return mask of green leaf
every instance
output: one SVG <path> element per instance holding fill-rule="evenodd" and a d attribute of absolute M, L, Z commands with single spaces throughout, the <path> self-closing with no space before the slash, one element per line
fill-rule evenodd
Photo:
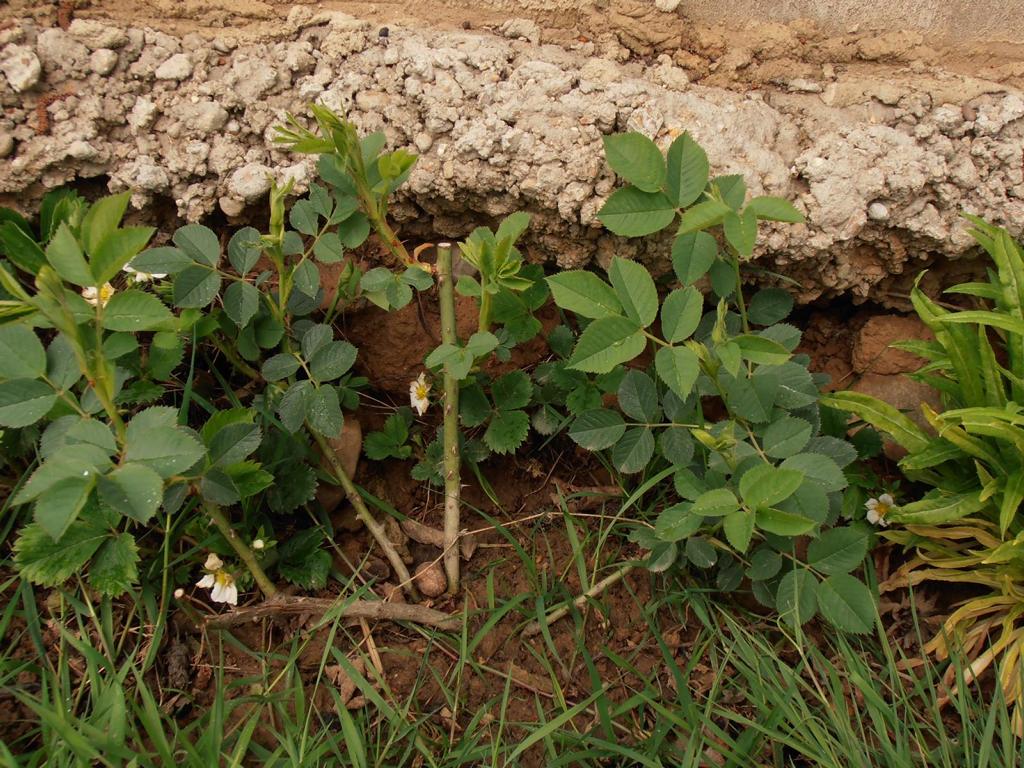
<path fill-rule="evenodd" d="M 294 433 L 300 429 L 305 421 L 309 403 L 313 392 L 313 383 L 307 380 L 303 380 L 290 385 L 282 397 L 278 407 L 277 413 L 283 425 L 289 432 Z"/>
<path fill-rule="evenodd" d="M 212 302 L 220 289 L 221 279 L 218 273 L 204 266 L 195 265 L 186 268 L 179 273 L 174 280 L 173 293 L 174 305 L 183 308 L 203 308 Z"/>
<path fill-rule="evenodd" d="M 693 233 L 681 233 L 673 241 L 671 256 L 674 271 L 683 285 L 691 285 L 703 277 L 715 262 L 717 255 L 717 244 L 713 236 L 705 232 L 695 232 Z"/>
<path fill-rule="evenodd" d="M 748 320 L 752 323 L 759 325 L 769 326 L 779 322 L 786 318 L 792 310 L 794 303 L 792 296 L 784 290 L 775 288 L 767 288 L 759 291 L 754 295 L 747 308 Z"/>
<path fill-rule="evenodd" d="M 130 227 L 114 231 L 104 240 L 96 250 L 91 252 L 91 270 L 95 280 L 95 285 L 101 285 L 113 279 L 147 244 L 156 230 L 151 227 Z"/>
<path fill-rule="evenodd" d="M 62 222 L 48 245 L 46 249 L 46 259 L 62 279 L 78 286 L 85 287 L 94 285 L 94 277 L 82 251 L 75 237 L 66 222 Z"/>
<path fill-rule="evenodd" d="M 751 211 L 745 210 L 741 215 L 731 211 L 725 214 L 723 220 L 723 228 L 727 240 L 742 257 L 748 258 L 752 255 L 757 239 L 757 218 Z"/>
<path fill-rule="evenodd" d="M 44 253 L 34 239 L 13 221 L 3 221 L 0 225 L 0 254 L 4 255 L 19 268 L 34 275 L 47 263 Z"/>
<path fill-rule="evenodd" d="M 812 431 L 811 424 L 803 419 L 792 417 L 783 417 L 772 423 L 766 430 L 762 442 L 762 446 L 766 454 L 773 458 L 784 459 L 799 453 L 809 442 Z"/>
<path fill-rule="evenodd" d="M 365 241 L 369 234 L 370 230 L 370 223 L 366 215 L 361 212 L 357 211 L 340 223 L 338 227 L 338 235 L 342 243 L 346 248 L 353 249 L 358 247 Z"/>
<path fill-rule="evenodd" d="M 220 245 L 217 235 L 210 229 L 200 224 L 189 224 L 176 230 L 172 239 L 175 245 L 179 247 L 185 254 L 198 263 L 214 268 L 218 265 L 220 258 Z"/>
<path fill-rule="evenodd" d="M 495 380 L 492 386 L 491 394 L 496 407 L 500 410 L 509 410 L 523 408 L 529 404 L 533 394 L 533 387 L 529 377 L 524 371 L 513 371 Z"/>
<path fill-rule="evenodd" d="M 817 587 L 817 597 L 818 607 L 823 617 L 836 627 L 843 631 L 860 634 L 867 634 L 874 628 L 877 615 L 877 609 L 874 598 L 866 586 L 856 578 L 844 573 L 837 573 L 823 580 Z"/>
<path fill-rule="evenodd" d="M 108 537 L 93 557 L 89 570 L 89 584 L 103 596 L 116 597 L 128 591 L 138 580 L 139 553 L 134 537 L 127 532 Z"/>
<path fill-rule="evenodd" d="M 647 427 L 633 427 L 628 429 L 612 448 L 611 458 L 613 463 L 619 471 L 625 474 L 630 474 L 642 471 L 650 461 L 654 453 L 655 443 L 651 429 Z"/>
<path fill-rule="evenodd" d="M 189 469 L 201 459 L 205 453 L 203 445 L 193 436 L 179 428 L 163 426 L 150 429 L 129 430 L 125 458 L 128 462 L 138 462 L 149 467 L 165 478 L 184 472 Z M 138 420 L 138 416 L 133 421 L 133 426 Z"/>
<path fill-rule="evenodd" d="M 735 211 L 738 211 L 743 205 L 746 195 L 747 190 L 745 181 L 742 175 L 738 174 L 717 176 L 711 182 L 718 190 L 725 204 Z"/>
<path fill-rule="evenodd" d="M 262 253 L 261 235 L 258 230 L 252 227 L 245 227 L 234 233 L 229 242 L 227 252 L 229 262 L 239 275 L 243 277 L 254 268 Z"/>
<path fill-rule="evenodd" d="M 848 482 L 842 470 L 834 460 L 820 453 L 801 453 L 788 458 L 780 465 L 784 469 L 797 470 L 804 473 L 806 478 L 818 484 L 827 492 L 840 491 L 847 486 Z"/>
<path fill-rule="evenodd" d="M 697 232 L 721 224 L 724 218 L 731 210 L 728 206 L 717 200 L 707 200 L 686 210 L 681 217 L 679 233 L 684 234 Z"/>
<path fill-rule="evenodd" d="M 59 541 L 55 541 L 46 530 L 37 524 L 29 524 L 23 527 L 14 546 L 14 560 L 22 577 L 35 584 L 51 587 L 59 585 L 75 574 L 81 572 L 88 561 L 109 535 L 107 530 L 83 520 L 78 520 L 69 526 Z"/>
<path fill-rule="evenodd" d="M 184 356 L 184 340 L 174 332 L 159 332 L 154 335 L 149 349 L 148 364 L 148 370 L 153 379 L 157 381 L 166 381 L 171 378 L 174 370 L 181 362 Z"/>
<path fill-rule="evenodd" d="M 702 194 L 707 184 L 709 172 L 709 165 L 706 153 L 692 138 L 687 132 L 673 140 L 668 152 L 667 185 L 666 190 L 670 199 L 680 208 L 685 208 L 693 204 Z"/>
<path fill-rule="evenodd" d="M 655 535 L 663 541 L 675 542 L 687 538 L 700 529 L 704 519 L 699 515 L 692 512 L 692 503 L 684 502 L 664 509 L 659 516 L 655 524 Z"/>
<path fill-rule="evenodd" d="M 657 389 L 654 383 L 648 375 L 640 371 L 630 370 L 625 373 L 620 383 L 617 395 L 620 408 L 629 417 L 640 422 L 654 422 L 658 420 L 660 412 Z"/>
<path fill-rule="evenodd" d="M 267 359 L 264 363 L 261 369 L 261 374 L 266 381 L 271 382 L 284 379 L 296 373 L 301 364 L 294 354 L 288 353 L 279 353 Z"/>
<path fill-rule="evenodd" d="M 801 567 L 794 567 L 794 569 L 786 573 L 780 581 L 776 598 L 777 609 L 781 617 L 791 624 L 796 625 L 802 625 L 811 619 L 817 611 L 818 602 L 817 591 L 818 584 L 813 574 Z"/>
<path fill-rule="evenodd" d="M 0 326 L 0 379 L 36 379 L 47 373 L 47 361 L 46 352 L 34 331 L 25 325 L 9 323 Z"/>
<path fill-rule="evenodd" d="M 955 494 L 948 494 L 934 491 L 918 501 L 895 508 L 889 514 L 886 519 L 892 522 L 908 525 L 937 525 L 954 522 L 978 511 L 985 506 L 985 502 L 981 500 L 979 491 L 974 491 Z"/>
<path fill-rule="evenodd" d="M 646 347 L 646 340 L 639 325 L 635 320 L 623 317 L 615 316 L 594 320 L 582 333 L 568 364 L 569 368 L 594 373 L 607 373 L 617 366 L 634 358 L 643 352 Z"/>
<path fill-rule="evenodd" d="M 732 491 L 726 488 L 715 488 L 701 494 L 695 501 L 693 507 L 693 513 L 707 517 L 723 517 L 736 511 L 739 507 L 739 503 Z"/>
<path fill-rule="evenodd" d="M 96 481 L 93 474 L 86 476 L 78 476 L 65 478 L 55 483 L 38 496 L 34 506 L 34 519 L 55 541 L 59 540 L 84 507 L 92 492 Z"/>
<path fill-rule="evenodd" d="M 758 219 L 793 223 L 802 223 L 806 218 L 787 201 L 781 198 L 766 196 L 759 196 L 750 200 L 745 210 L 753 212 Z"/>
<path fill-rule="evenodd" d="M 346 373 L 354 364 L 357 354 L 357 350 L 350 342 L 338 340 L 329 343 L 315 354 L 310 362 L 310 374 L 316 380 L 321 382 L 332 381 Z"/>
<path fill-rule="evenodd" d="M 262 436 L 259 426 L 248 421 L 241 421 L 225 425 L 208 439 L 208 448 L 209 460 L 211 464 L 223 467 L 241 462 L 253 452 L 259 446 Z"/>
<path fill-rule="evenodd" d="M 102 322 L 107 330 L 133 332 L 168 329 L 173 325 L 174 317 L 170 310 L 155 296 L 135 289 L 116 292 L 106 306 Z"/>
<path fill-rule="evenodd" d="M 94 446 L 65 446 L 59 453 L 50 457 L 35 470 L 13 499 L 13 504 L 23 504 L 35 499 L 61 481 L 74 478 L 91 479 L 99 473 L 98 465 L 109 466 L 109 461 L 102 451 L 96 454 Z"/>
<path fill-rule="evenodd" d="M 240 328 L 244 328 L 258 312 L 260 300 L 260 291 L 246 281 L 233 281 L 224 292 L 223 301 L 224 311 L 231 320 Z"/>
<path fill-rule="evenodd" d="M 137 271 L 153 274 L 166 274 L 175 275 L 195 263 L 185 253 L 176 247 L 163 246 L 148 249 L 140 253 L 130 262 L 130 266 Z"/>
<path fill-rule="evenodd" d="M 627 182 L 646 192 L 657 192 L 665 182 L 666 171 L 665 162 L 661 152 L 652 140 L 639 132 L 603 136 L 603 142 L 608 166 Z"/>
<path fill-rule="evenodd" d="M 829 529 L 808 545 L 807 556 L 807 564 L 816 570 L 826 574 L 837 574 L 848 573 L 858 567 L 863 561 L 868 552 L 869 537 L 865 528 L 858 526 Z"/>
<path fill-rule="evenodd" d="M 879 430 L 888 434 L 900 445 L 905 448 L 912 454 L 922 451 L 928 446 L 930 440 L 920 427 L 894 407 L 869 395 L 848 391 L 823 396 L 821 401 L 824 405 L 853 413 Z"/>
<path fill-rule="evenodd" d="M 745 553 L 749 546 L 753 535 L 755 519 L 754 513 L 750 510 L 740 509 L 725 516 L 723 523 L 723 529 L 727 539 L 732 547 L 740 553 Z"/>
<path fill-rule="evenodd" d="M 546 278 L 556 304 L 561 308 L 586 318 L 597 319 L 623 314 L 623 308 L 613 289 L 594 273 L 579 270 L 561 272 Z"/>
<path fill-rule="evenodd" d="M 319 231 L 318 220 L 318 214 L 313 204 L 308 200 L 297 200 L 292 206 L 289 212 L 289 222 L 294 229 L 305 235 L 313 236 Z"/>
<path fill-rule="evenodd" d="M 521 410 L 500 410 L 493 415 L 483 438 L 485 444 L 496 453 L 503 454 L 513 453 L 525 440 L 528 434 L 530 422 L 527 413 Z"/>
<path fill-rule="evenodd" d="M 313 254 L 318 261 L 324 264 L 331 264 L 339 262 L 344 258 L 344 249 L 339 238 L 336 233 L 330 232 L 325 232 L 322 236 L 315 241 L 313 248 Z"/>
<path fill-rule="evenodd" d="M 116 195 L 105 196 L 91 205 L 83 218 L 80 229 L 83 242 L 88 253 L 94 254 L 104 240 L 115 231 L 124 214 L 132 194 L 129 190 Z"/>
<path fill-rule="evenodd" d="M 622 437 L 626 430 L 623 420 L 617 412 L 607 409 L 600 408 L 586 411 L 577 417 L 568 431 L 569 437 L 582 447 L 592 451 L 602 450 L 611 447 Z"/>
<path fill-rule="evenodd" d="M 700 371 L 699 361 L 695 353 L 685 347 L 660 347 L 657 352 L 655 358 L 655 366 L 657 374 L 676 396 L 684 400 L 689 396 Z"/>
<path fill-rule="evenodd" d="M 690 537 L 686 542 L 684 550 L 688 560 L 695 566 L 702 569 L 710 568 L 716 563 L 718 558 L 716 549 L 703 537 Z"/>
<path fill-rule="evenodd" d="M 780 365 L 789 361 L 791 357 L 790 352 L 779 343 L 763 336 L 745 334 L 738 336 L 733 339 L 739 348 L 742 358 L 758 364 L 767 365 Z"/>
<path fill-rule="evenodd" d="M 695 444 L 688 430 L 681 427 L 670 427 L 662 431 L 658 439 L 658 447 L 661 455 L 673 465 L 684 467 L 692 461 L 695 451 Z"/>
<path fill-rule="evenodd" d="M 307 417 L 312 428 L 326 437 L 333 438 L 338 436 L 342 429 L 344 421 L 337 392 L 333 386 L 323 385 L 316 389 L 309 399 L 307 410 Z"/>
<path fill-rule="evenodd" d="M 141 523 L 146 523 L 158 509 L 163 497 L 163 480 L 151 467 L 135 463 L 128 463 L 117 468 L 107 475 L 100 477 L 97 481 L 99 497 L 110 508 Z"/>
<path fill-rule="evenodd" d="M 649 326 L 657 316 L 658 308 L 658 298 L 657 291 L 650 273 L 641 264 L 614 256 L 608 271 L 610 281 L 623 308 L 627 317 L 637 322 L 643 327 Z"/>
<path fill-rule="evenodd" d="M 331 555 L 323 550 L 318 550 L 304 557 L 285 560 L 279 566 L 279 571 L 284 578 L 303 589 L 321 589 L 326 586 L 332 563 Z"/>
<path fill-rule="evenodd" d="M 772 534 L 787 537 L 792 537 L 802 535 L 812 530 L 818 525 L 817 521 L 798 513 L 774 508 L 759 509 L 756 513 L 756 523 L 758 528 Z"/>
<path fill-rule="evenodd" d="M 750 580 L 761 581 L 773 578 L 781 570 L 782 560 L 780 553 L 763 545 L 754 551 L 750 559 L 750 564 L 746 572 Z"/>
<path fill-rule="evenodd" d="M 780 469 L 769 464 L 760 464 L 745 472 L 740 479 L 739 487 L 741 496 L 748 507 L 755 510 L 772 506 L 784 500 L 793 494 L 805 479 L 803 473 L 795 470 Z"/>
<path fill-rule="evenodd" d="M 41 381 L 27 378 L 16 378 L 0 383 L 0 426 L 13 427 L 26 427 L 36 422 L 48 413 L 57 399 L 57 395 L 49 385 Z"/>
<path fill-rule="evenodd" d="M 676 214 L 676 208 L 665 194 L 658 192 L 646 192 L 634 187 L 626 187 L 614 191 L 598 213 L 598 218 L 609 230 L 618 235 L 626 237 L 638 237 L 648 235 L 663 229 L 672 222 Z"/>
<path fill-rule="evenodd" d="M 661 311 L 661 327 L 664 338 L 671 343 L 675 344 L 683 341 L 690 337 L 699 325 L 703 312 L 703 297 L 699 291 L 691 285 L 685 288 L 672 291 L 663 303 Z"/>

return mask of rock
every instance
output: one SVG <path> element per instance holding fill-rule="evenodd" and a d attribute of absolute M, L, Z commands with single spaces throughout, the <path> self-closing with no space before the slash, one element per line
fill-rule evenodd
<path fill-rule="evenodd" d="M 135 186 L 142 190 L 149 192 L 157 192 L 167 189 L 170 183 L 168 175 L 164 169 L 157 165 L 148 157 L 140 157 L 137 162 L 135 171 L 131 178 Z"/>
<path fill-rule="evenodd" d="M 342 431 L 337 437 L 329 439 L 329 443 L 341 462 L 346 473 L 350 478 L 355 477 L 362 448 L 362 433 L 361 424 L 355 416 L 347 414 L 344 419 Z"/>
<path fill-rule="evenodd" d="M 245 202 L 237 198 L 225 195 L 218 198 L 218 204 L 223 213 L 230 218 L 235 218 L 241 215 L 245 207 Z"/>
<path fill-rule="evenodd" d="M 137 99 L 132 109 L 127 118 L 128 124 L 137 130 L 145 129 L 150 126 L 155 117 L 158 110 L 157 105 L 152 101 L 143 97 Z"/>
<path fill-rule="evenodd" d="M 128 37 L 124 31 L 92 19 L 83 19 L 75 18 L 67 29 L 68 34 L 91 50 L 118 48 L 128 43 Z"/>
<path fill-rule="evenodd" d="M 95 159 L 99 154 L 95 148 L 87 142 L 82 140 L 75 140 L 70 143 L 66 150 L 68 156 L 78 160 L 88 160 Z"/>
<path fill-rule="evenodd" d="M 14 137 L 7 131 L 0 130 L 0 158 L 5 158 L 11 155 L 14 149 Z"/>
<path fill-rule="evenodd" d="M 193 65 L 187 54 L 182 53 L 178 53 L 171 56 L 156 68 L 154 75 L 157 79 L 166 80 L 175 80 L 180 81 L 189 78 L 192 72 Z"/>
<path fill-rule="evenodd" d="M 238 169 L 232 174 L 228 181 L 228 190 L 235 197 L 248 201 L 253 201 L 265 195 L 271 189 L 271 169 L 264 165 L 257 163 L 249 163 Z"/>
<path fill-rule="evenodd" d="M 7 45 L 0 54 L 3 58 L 0 62 L 0 67 L 12 89 L 20 93 L 34 86 L 39 80 L 42 68 L 40 60 L 30 48 L 18 45 Z"/>
<path fill-rule="evenodd" d="M 868 217 L 874 221 L 883 221 L 889 218 L 889 212 L 887 206 L 879 201 L 875 201 L 870 204 L 868 208 Z"/>
<path fill-rule="evenodd" d="M 206 100 L 184 104 L 177 111 L 176 116 L 184 122 L 186 127 L 201 134 L 208 134 L 220 130 L 226 125 L 229 116 L 227 111 L 217 102 Z"/>
<path fill-rule="evenodd" d="M 447 588 L 447 580 L 440 563 L 435 562 L 421 563 L 415 570 L 414 583 L 418 591 L 428 597 L 437 597 L 443 594 Z"/>
<path fill-rule="evenodd" d="M 499 29 L 499 32 L 507 38 L 516 39 L 524 39 L 535 45 L 540 42 L 541 30 L 537 23 L 531 19 L 521 18 L 513 18 L 504 22 Z"/>
<path fill-rule="evenodd" d="M 89 61 L 90 53 L 87 47 L 59 28 L 53 28 L 42 31 L 38 36 L 36 42 L 36 52 L 46 72 L 61 70 L 68 75 L 78 75 L 84 73 Z"/>
<path fill-rule="evenodd" d="M 895 342 L 909 340 L 933 340 L 934 336 L 924 323 L 915 317 L 895 315 L 878 315 L 869 319 L 861 329 L 854 341 L 852 357 L 853 370 L 859 374 L 892 375 L 917 371 L 926 361 L 922 358 L 909 352 L 889 347 Z"/>
<path fill-rule="evenodd" d="M 655 5 L 658 10 L 667 13 L 671 13 L 675 11 L 680 4 L 681 0 L 655 0 Z"/>
<path fill-rule="evenodd" d="M 113 71 L 117 64 L 118 60 L 118 56 L 116 52 L 108 48 L 101 48 L 94 51 L 90 57 L 90 67 L 94 73 L 103 76 L 109 75 Z"/>

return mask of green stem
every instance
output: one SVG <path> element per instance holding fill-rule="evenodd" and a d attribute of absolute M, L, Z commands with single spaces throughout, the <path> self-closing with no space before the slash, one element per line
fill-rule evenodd
<path fill-rule="evenodd" d="M 366 506 L 354 483 L 345 470 L 335 451 L 325 437 L 307 424 L 309 431 L 314 437 L 324 456 L 331 466 L 335 477 L 341 485 L 349 502 L 355 510 L 358 518 L 363 522 L 385 554 L 402 586 L 414 600 L 418 597 L 414 584 L 406 566 L 392 543 L 388 538 L 384 527 L 375 519 Z"/>
<path fill-rule="evenodd" d="M 732 256 L 732 263 L 734 268 L 736 283 L 736 299 L 741 318 L 744 333 L 749 333 L 750 330 L 745 302 L 743 295 L 743 289 L 739 259 L 734 253 Z"/>
<path fill-rule="evenodd" d="M 481 271 L 480 277 L 481 293 L 480 300 L 478 330 L 481 332 L 487 332 L 490 330 L 492 309 L 492 296 L 487 290 L 487 279 Z"/>
<path fill-rule="evenodd" d="M 221 509 L 212 503 L 204 502 L 204 511 L 209 515 L 220 532 L 235 551 L 239 558 L 248 569 L 262 592 L 267 599 L 273 598 L 277 593 L 277 589 L 258 562 L 253 552 L 237 534 Z"/>
<path fill-rule="evenodd" d="M 459 380 L 452 374 L 450 365 L 446 363 L 444 367 L 444 422 L 443 429 L 445 494 L 444 517 L 444 564 L 450 595 L 458 591 L 460 577 L 460 554 L 458 544 L 460 525 L 460 491 L 459 408 Z M 451 244 L 442 242 L 437 249 L 437 263 L 441 324 L 442 343 L 458 346 L 456 323 Z M 485 308 L 489 316 L 489 294 L 481 292 L 480 330 L 486 330 L 490 319 L 485 316 Z"/>
<path fill-rule="evenodd" d="M 387 221 L 386 215 L 377 215 L 375 212 L 371 214 L 371 221 L 381 241 L 389 251 L 407 267 L 414 265 L 414 260 Z"/>
<path fill-rule="evenodd" d="M 215 347 L 222 353 L 237 370 L 255 381 L 259 381 L 262 377 L 260 372 L 247 362 L 243 360 L 231 346 L 224 343 L 217 335 L 212 335 L 211 338 Z"/>

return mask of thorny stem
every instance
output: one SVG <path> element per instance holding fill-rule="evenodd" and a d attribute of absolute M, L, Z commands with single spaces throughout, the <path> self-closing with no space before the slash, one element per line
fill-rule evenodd
<path fill-rule="evenodd" d="M 217 506 L 209 502 L 204 501 L 203 506 L 205 512 L 209 515 L 220 532 L 232 547 L 238 556 L 249 570 L 260 589 L 268 600 L 277 594 L 277 589 L 260 565 L 251 549 L 236 533 L 222 510 Z"/>
<path fill-rule="evenodd" d="M 330 464 L 334 475 L 341 485 L 349 502 L 355 510 L 358 518 L 362 521 L 384 552 L 398 579 L 413 599 L 419 597 L 407 568 L 394 546 L 388 538 L 383 526 L 370 513 L 351 478 L 349 477 L 335 451 L 325 437 L 307 424 L 309 431 L 315 438 L 323 454 Z"/>
<path fill-rule="evenodd" d="M 459 416 L 459 381 L 451 372 L 450 365 L 446 363 L 444 367 L 443 383 L 444 389 L 444 419 L 443 432 L 445 499 L 444 512 L 444 566 L 450 595 L 458 592 L 460 575 L 460 553 L 457 544 L 460 527 L 460 461 L 458 420 Z M 442 343 L 458 345 L 456 326 L 451 244 L 442 242 L 437 249 L 437 260 Z M 484 323 L 484 306 L 482 297 L 480 321 Z"/>

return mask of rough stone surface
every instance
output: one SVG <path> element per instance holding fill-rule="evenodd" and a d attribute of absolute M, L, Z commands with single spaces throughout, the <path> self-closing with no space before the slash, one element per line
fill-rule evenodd
<path fill-rule="evenodd" d="M 118 57 L 116 52 L 108 48 L 101 48 L 93 51 L 90 57 L 90 67 L 93 72 L 98 75 L 103 76 L 109 75 L 117 65 Z"/>
<path fill-rule="evenodd" d="M 934 334 L 916 317 L 893 315 L 880 315 L 869 318 L 855 338 L 852 354 L 852 369 L 859 374 L 872 374 L 893 375 L 915 371 L 925 364 L 925 360 L 909 352 L 889 347 L 894 342 L 912 340 L 934 340 Z"/>
<path fill-rule="evenodd" d="M 603 160 L 601 134 L 641 129 L 665 148 L 679 132 L 690 131 L 708 152 L 714 173 L 742 173 L 752 193 L 789 197 L 807 216 L 807 225 L 763 225 L 758 262 L 797 281 L 800 300 L 840 295 L 898 305 L 919 268 L 961 269 L 944 260 L 976 255 L 959 215 L 964 209 L 1006 225 L 1018 236 L 1024 223 L 1024 94 L 1024 64 L 945 69 L 920 35 L 824 37 L 808 25 L 759 24 L 751 29 L 695 25 L 650 3 L 575 4 L 563 27 L 494 24 L 457 30 L 389 20 L 386 39 L 369 20 L 300 4 L 287 13 L 252 2 L 252 18 L 268 20 L 264 35 L 203 37 L 203 28 L 182 35 L 104 22 L 101 30 L 43 28 L 26 15 L 1 40 L 31 50 L 43 66 L 38 87 L 21 94 L 0 82 L 1 126 L 15 144 L 0 170 L 0 203 L 31 209 L 49 186 L 105 173 L 112 192 L 135 185 L 134 205 L 145 206 L 158 195 L 174 202 L 179 217 L 192 221 L 257 200 L 267 189 L 266 173 L 300 179 L 299 192 L 314 175 L 315 158 L 290 155 L 272 143 L 273 127 L 313 99 L 346 113 L 363 131 L 384 130 L 390 148 L 406 147 L 422 156 L 392 208 L 408 238 L 456 238 L 519 208 L 535 216 L 524 245 L 529 258 L 575 267 L 624 255 L 667 269 L 668 237 L 624 241 L 602 229 L 595 215 L 617 182 Z M 49 132 L 36 131 L 38 97 L 51 92 L 63 98 L 48 103 Z M 90 65 L 96 51 L 116 50 L 119 61 L 109 76 Z M 80 159 L 64 150 L 76 140 L 96 151 Z M 967 272 L 981 265 L 965 258 Z"/>
<path fill-rule="evenodd" d="M 27 47 L 16 45 L 8 45 L 0 54 L 0 68 L 3 72 L 10 87 L 16 92 L 22 92 L 30 88 L 38 82 L 41 74 L 41 64 L 34 51 Z"/>

